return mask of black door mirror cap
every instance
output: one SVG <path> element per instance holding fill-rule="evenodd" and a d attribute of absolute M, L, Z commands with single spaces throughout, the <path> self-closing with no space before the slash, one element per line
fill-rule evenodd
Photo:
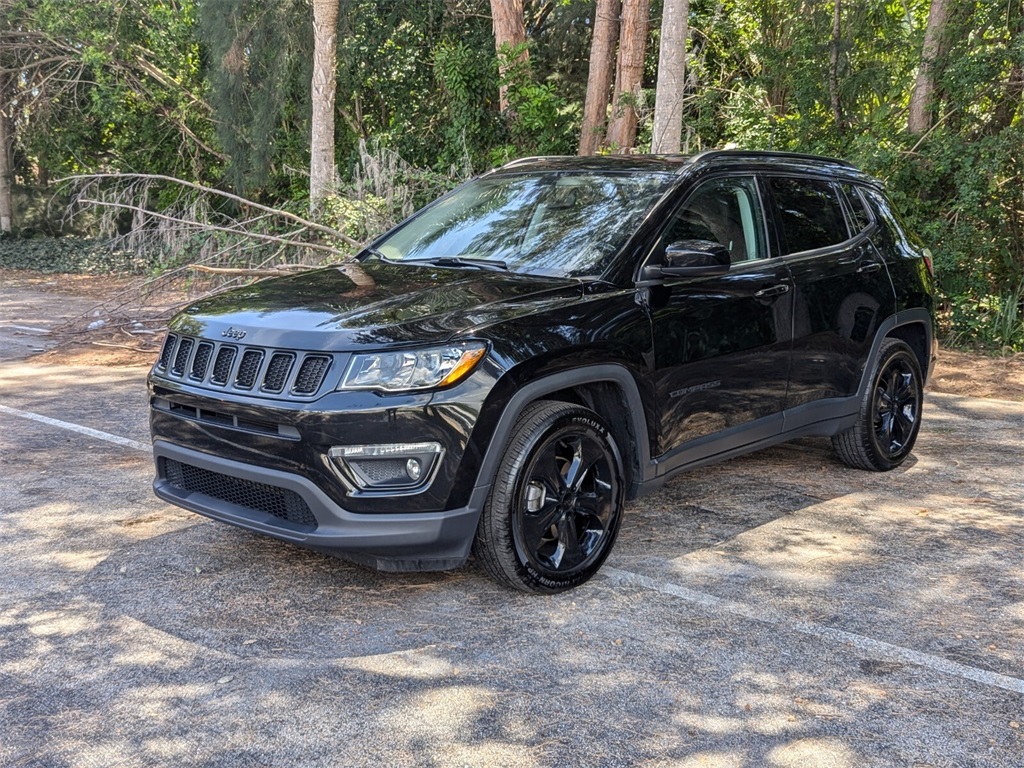
<path fill-rule="evenodd" d="M 662 276 L 669 277 L 677 277 L 720 275 L 728 273 L 731 263 L 730 253 L 723 244 L 707 240 L 691 239 L 674 242 L 666 248 L 664 262 L 660 269 Z"/>

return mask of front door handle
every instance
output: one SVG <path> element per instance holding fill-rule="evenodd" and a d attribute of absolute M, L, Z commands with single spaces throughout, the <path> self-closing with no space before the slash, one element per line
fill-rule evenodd
<path fill-rule="evenodd" d="M 770 297 L 785 294 L 790 290 L 790 286 L 785 283 L 782 283 L 758 290 L 754 293 L 754 297 L 758 299 Z"/>

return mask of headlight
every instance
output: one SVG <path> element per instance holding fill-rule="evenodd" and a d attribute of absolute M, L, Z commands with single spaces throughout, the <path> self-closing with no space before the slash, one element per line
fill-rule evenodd
<path fill-rule="evenodd" d="M 413 350 L 354 355 L 343 378 L 340 389 L 371 389 L 393 392 L 428 389 L 451 385 L 465 378 L 485 354 L 486 345 L 476 344 L 449 345 Z"/>

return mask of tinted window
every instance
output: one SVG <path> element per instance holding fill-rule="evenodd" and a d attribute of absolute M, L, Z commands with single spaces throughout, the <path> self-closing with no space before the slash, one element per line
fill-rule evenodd
<path fill-rule="evenodd" d="M 714 179 L 698 187 L 673 216 L 662 240 L 664 245 L 691 239 L 706 240 L 722 244 L 729 250 L 733 263 L 765 257 L 763 219 L 754 179 L 747 177 Z"/>
<path fill-rule="evenodd" d="M 671 174 L 566 173 L 548 172 L 518 175 L 502 175 L 480 178 L 461 186 L 375 245 L 377 250 L 387 260 L 400 261 L 453 258 L 500 262 L 513 272 L 558 276 L 599 276 L 642 220 L 646 211 L 675 180 Z"/>
<path fill-rule="evenodd" d="M 900 218 L 886 197 L 878 191 L 867 187 L 864 191 L 877 216 L 888 225 L 888 229 L 899 244 L 906 248 L 911 247 Z"/>
<path fill-rule="evenodd" d="M 849 205 L 849 209 L 852 217 L 850 230 L 855 234 L 859 233 L 868 227 L 871 223 L 871 217 L 859 192 L 857 187 L 845 183 L 842 187 Z"/>
<path fill-rule="evenodd" d="M 827 247 L 847 240 L 849 235 L 838 191 L 831 183 L 814 179 L 772 178 L 769 183 L 772 190 L 783 241 L 785 253 L 794 253 Z"/>

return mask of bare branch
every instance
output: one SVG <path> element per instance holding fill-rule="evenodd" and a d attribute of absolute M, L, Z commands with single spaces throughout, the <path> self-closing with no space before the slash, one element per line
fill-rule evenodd
<path fill-rule="evenodd" d="M 213 267 L 202 264 L 189 264 L 188 268 L 195 271 L 224 275 L 265 276 L 278 276 L 305 271 L 314 268 L 306 265 L 283 265 L 271 268 L 245 268 L 223 267 Z"/>
<path fill-rule="evenodd" d="M 299 224 L 310 229 L 332 236 L 353 247 L 360 248 L 362 244 L 345 234 L 335 229 L 309 220 L 290 212 L 263 205 L 234 194 L 177 178 L 163 175 L 151 174 L 110 173 L 71 176 L 61 179 L 56 183 L 64 183 L 98 181 L 111 179 L 118 180 L 136 179 L 143 180 L 163 181 L 237 202 L 247 207 L 264 211 Z M 97 204 L 106 204 L 98 201 L 91 201 Z M 323 246 L 329 250 L 337 250 Z"/>
<path fill-rule="evenodd" d="M 154 211 L 132 204 L 79 197 L 78 202 L 99 206 L 132 211 L 159 219 L 167 221 L 195 227 L 204 231 L 216 231 L 243 235 L 250 238 L 267 242 L 282 243 L 293 246 L 298 246 L 344 256 L 344 252 L 333 246 L 317 243 L 303 242 L 263 233 L 242 230 L 237 227 L 225 227 L 209 223 L 191 222 L 186 219 L 168 215 Z"/>

